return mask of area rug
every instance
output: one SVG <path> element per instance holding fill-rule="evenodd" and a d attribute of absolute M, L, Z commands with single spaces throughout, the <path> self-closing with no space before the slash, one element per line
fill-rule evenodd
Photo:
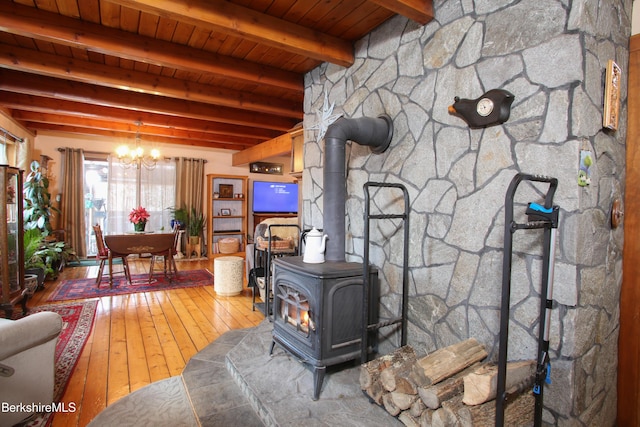
<path fill-rule="evenodd" d="M 148 274 L 135 274 L 131 276 L 133 284 L 129 284 L 123 276 L 114 277 L 112 289 L 109 286 L 107 277 L 103 281 L 98 288 L 95 283 L 95 278 L 75 279 L 61 281 L 49 297 L 48 301 L 57 301 L 77 299 L 85 299 L 134 293 L 166 290 L 213 285 L 213 274 L 205 269 L 198 270 L 178 271 L 177 277 L 174 277 L 171 281 L 160 272 L 154 274 L 152 284 L 147 283 Z"/>
<path fill-rule="evenodd" d="M 55 348 L 55 368 L 54 401 L 60 402 L 72 373 L 91 331 L 97 306 L 97 300 L 82 301 L 84 302 L 45 305 L 31 308 L 27 315 L 43 311 L 50 311 L 58 313 L 63 319 L 63 327 Z M 44 413 L 36 417 L 27 423 L 21 424 L 25 427 L 44 427 L 50 424 L 53 413 Z M 22 317 L 22 311 L 18 310 L 18 315 L 13 318 Z"/>

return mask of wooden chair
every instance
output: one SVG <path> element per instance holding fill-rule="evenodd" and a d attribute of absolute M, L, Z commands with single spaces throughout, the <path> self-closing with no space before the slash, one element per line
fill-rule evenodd
<path fill-rule="evenodd" d="M 99 288 L 102 278 L 105 264 L 108 260 L 110 251 L 105 245 L 102 231 L 100 225 L 97 224 L 93 226 L 98 252 L 96 258 L 100 260 L 99 271 L 96 280 L 96 284 Z M 131 278 L 127 259 L 127 255 L 112 253 L 112 258 L 121 258 L 123 267 L 122 271 L 112 272 L 112 275 L 118 273 L 123 273 L 125 276 L 129 284 L 131 284 Z"/>
<path fill-rule="evenodd" d="M 168 251 L 156 253 L 151 253 L 151 263 L 150 268 L 149 283 L 151 283 L 154 267 L 156 257 L 162 257 L 164 265 L 164 273 L 165 277 L 168 277 L 171 281 L 173 277 L 177 277 L 178 272 L 177 267 L 175 260 L 175 256 L 177 255 L 177 246 L 179 242 L 180 237 L 179 230 L 179 226 L 176 225 L 173 230 L 174 237 L 173 240 L 173 245 Z"/>

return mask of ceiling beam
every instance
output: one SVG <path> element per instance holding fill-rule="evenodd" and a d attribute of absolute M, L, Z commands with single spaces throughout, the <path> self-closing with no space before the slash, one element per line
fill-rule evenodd
<path fill-rule="evenodd" d="M 274 86 L 299 93 L 303 93 L 303 79 L 301 75 L 291 72 L 181 45 L 75 19 L 10 2 L 0 2 L 0 30 L 19 35 L 122 58 L 195 73 L 209 73 L 220 77 L 238 79 L 257 84 Z"/>
<path fill-rule="evenodd" d="M 287 154 L 291 152 L 292 142 L 292 137 L 290 133 L 287 133 L 273 139 L 251 147 L 233 154 L 232 157 L 232 166 L 238 166 L 254 162 L 273 157 Z"/>
<path fill-rule="evenodd" d="M 131 133 L 126 132 L 121 132 L 109 130 L 95 129 L 87 128 L 83 127 L 65 126 L 51 124 L 35 123 L 27 122 L 22 124 L 31 129 L 35 129 L 43 131 L 53 132 L 68 133 L 99 136 L 122 140 L 132 139 Z M 143 143 L 163 143 L 177 145 L 235 150 L 243 149 L 242 145 L 221 142 L 217 143 L 213 143 L 205 141 L 193 140 L 185 140 L 155 136 L 151 136 L 143 139 Z"/>
<path fill-rule="evenodd" d="M 297 102 L 280 100 L 276 98 L 250 94 L 250 93 L 156 75 L 151 78 L 148 73 L 79 60 L 19 47 L 0 44 L 0 67 L 13 70 L 82 82 L 103 86 L 179 99 L 186 99 L 198 102 L 285 116 L 302 119 L 302 102 Z"/>
<path fill-rule="evenodd" d="M 143 124 L 116 122 L 91 118 L 83 118 L 51 113 L 22 112 L 18 111 L 11 115 L 16 120 L 32 123 L 36 127 L 40 124 L 51 124 L 64 126 L 81 127 L 100 130 L 113 130 L 128 133 L 132 135 L 139 133 L 144 137 L 152 136 L 156 136 L 179 139 L 215 143 L 221 142 L 244 147 L 252 146 L 264 142 L 262 140 L 250 137 L 240 137 L 217 133 L 178 129 Z"/>
<path fill-rule="evenodd" d="M 134 111 L 142 111 L 197 119 L 201 119 L 230 124 L 265 128 L 273 130 L 286 131 L 296 124 L 296 120 L 277 116 L 176 99 L 103 87 L 76 82 L 0 69 L 0 90 L 72 101 L 126 109 Z"/>
<path fill-rule="evenodd" d="M 187 0 L 109 0 L 113 3 L 193 25 L 200 28 L 210 29 L 268 45 L 280 49 L 324 62 L 328 62 L 348 67 L 354 63 L 354 49 L 351 43 L 336 37 L 331 36 L 288 21 L 267 15 L 248 8 L 225 1 Z"/>
<path fill-rule="evenodd" d="M 417 22 L 424 25 L 431 21 L 434 17 L 433 0 L 369 0 L 378 5 Z"/>
<path fill-rule="evenodd" d="M 57 114 L 71 117 L 92 118 L 122 123 L 141 123 L 158 127 L 224 134 L 233 136 L 255 138 L 265 141 L 280 135 L 283 131 L 277 131 L 188 118 L 114 108 L 56 99 L 16 93 L 4 91 L 0 91 L 0 98 L 5 106 L 12 109 L 11 115 L 18 120 L 38 122 L 36 114 Z"/>

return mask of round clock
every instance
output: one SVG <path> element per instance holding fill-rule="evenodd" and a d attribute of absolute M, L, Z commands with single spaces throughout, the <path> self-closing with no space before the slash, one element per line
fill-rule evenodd
<path fill-rule="evenodd" d="M 479 115 L 485 117 L 489 115 L 493 111 L 494 105 L 493 101 L 491 99 L 487 98 L 483 98 L 478 101 L 476 108 Z"/>

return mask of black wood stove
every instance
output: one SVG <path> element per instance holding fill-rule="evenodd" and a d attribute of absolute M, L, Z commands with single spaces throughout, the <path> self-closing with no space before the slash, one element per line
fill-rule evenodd
<path fill-rule="evenodd" d="M 313 368 L 314 378 L 314 400 L 318 399 L 327 367 L 353 360 L 360 359 L 363 324 L 363 264 L 340 261 L 329 261 L 319 264 L 304 263 L 301 257 L 284 257 L 274 261 L 273 341 L 271 351 L 277 343 L 295 357 L 299 358 Z M 377 323 L 378 318 L 378 299 L 379 293 L 377 269 L 370 267 L 369 280 L 370 285 L 369 324 Z M 367 338 L 370 348 L 377 344 L 375 330 Z"/>

